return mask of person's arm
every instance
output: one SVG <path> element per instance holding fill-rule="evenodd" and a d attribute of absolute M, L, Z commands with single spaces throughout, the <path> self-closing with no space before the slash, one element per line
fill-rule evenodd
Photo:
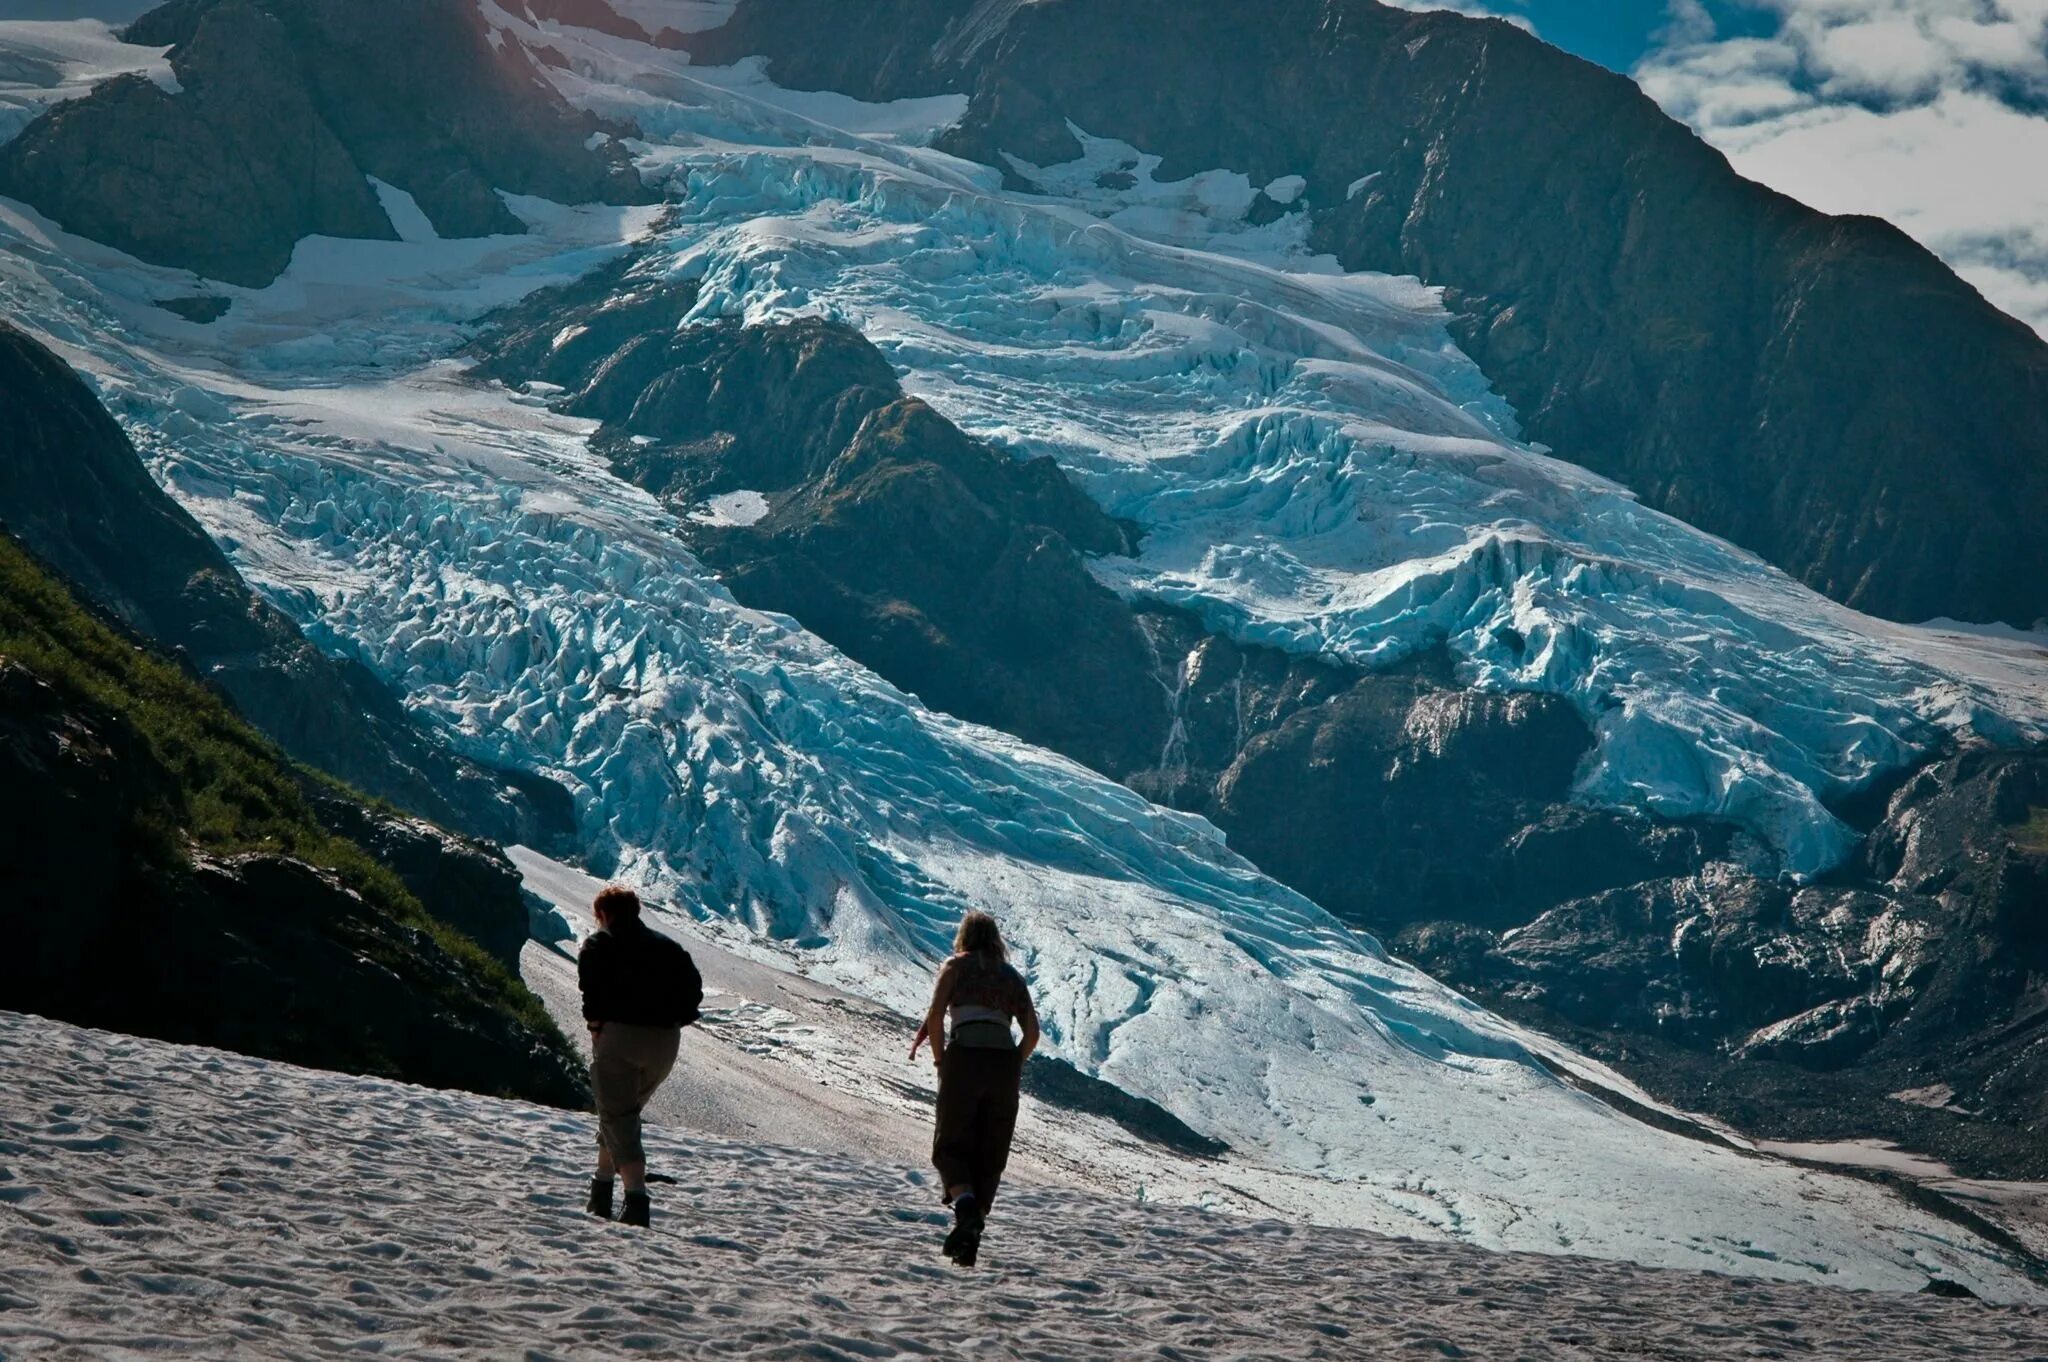
<path fill-rule="evenodd" d="M 945 1044 L 944 1015 L 957 979 L 957 974 L 950 960 L 940 971 L 927 1013 L 914 1038 L 909 1056 L 914 1060 L 920 1046 L 928 1040 L 932 1049 L 932 1062 L 936 1066 L 941 1062 Z"/>
<path fill-rule="evenodd" d="M 586 939 L 578 954 L 578 974 L 584 1019 L 594 1044 L 602 1029 L 605 999 L 605 973 L 603 937 L 599 934 Z"/>
<path fill-rule="evenodd" d="M 1021 1008 L 1018 1018 L 1022 1031 L 1022 1037 L 1019 1049 L 1019 1064 L 1028 1060 L 1040 1041 L 1041 1029 L 1033 1001 L 1027 988 L 1020 990 Z"/>

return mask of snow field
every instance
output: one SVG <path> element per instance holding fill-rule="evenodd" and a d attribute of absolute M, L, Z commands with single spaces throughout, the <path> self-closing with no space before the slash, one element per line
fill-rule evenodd
<path fill-rule="evenodd" d="M 0 1357 L 62 1362 L 131 1358 L 610 1359 L 625 1355 L 835 1359 L 964 1356 L 1050 1360 L 1135 1355 L 1244 1359 L 1457 1356 L 1708 1361 L 1765 1355 L 1898 1359 L 2035 1357 L 2048 1322 L 2039 1310 L 1916 1297 L 1887 1300 L 1553 1256 L 1509 1255 L 1131 1204 L 1067 1190 L 1016 1190 L 999 1201 L 978 1269 L 963 1275 L 936 1255 L 944 1221 L 923 1173 L 881 1162 L 650 1130 L 652 1161 L 679 1183 L 658 1188 L 655 1228 L 637 1233 L 583 1216 L 584 1168 L 594 1134 L 587 1115 L 325 1073 L 0 1013 Z"/>
<path fill-rule="evenodd" d="M 105 80 L 128 74 L 142 75 L 173 94 L 181 89 L 162 49 L 124 45 L 106 22 L 91 17 L 64 21 L 5 21 L 5 36 L 0 41 L 0 142 L 10 140 L 52 104 L 80 97 Z"/>

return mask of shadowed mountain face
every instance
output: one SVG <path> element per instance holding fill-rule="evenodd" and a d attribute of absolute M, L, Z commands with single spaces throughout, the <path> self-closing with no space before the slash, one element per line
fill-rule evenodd
<path fill-rule="evenodd" d="M 167 649 L 177 651 L 199 675 L 226 694 L 246 718 L 297 758 L 384 799 L 453 827 L 502 840 L 559 841 L 574 824 L 567 793 L 548 782 L 489 771 L 460 759 L 419 728 L 384 686 L 359 664 L 331 659 L 308 642 L 293 623 L 254 594 L 196 522 L 153 482 L 124 433 L 77 374 L 24 332 L 0 323 L 0 521 L 92 603 Z"/>
<path fill-rule="evenodd" d="M 67 228 L 147 259 L 239 284 L 261 287 L 285 269 L 297 241 L 308 234 L 393 240 L 395 232 L 367 176 L 410 192 L 440 235 L 454 237 L 525 232 L 497 191 L 533 194 L 565 202 L 647 203 L 651 197 L 619 146 L 589 143 L 603 125 L 561 102 L 517 45 L 491 46 L 479 11 L 460 0 L 176 0 L 136 21 L 125 36 L 137 44 L 172 47 L 171 64 L 182 90 L 174 95 L 141 76 L 111 80 L 88 97 L 56 106 L 0 151 L 0 191 L 28 202 Z"/>
<path fill-rule="evenodd" d="M 879 0 L 745 0 L 726 29 L 690 40 L 706 60 L 765 54 L 781 84 L 883 98 L 957 90 L 972 96 L 966 115 L 940 145 L 1020 177 L 1081 154 L 1068 124 L 1163 157 L 1159 179 L 1225 166 L 1258 183 L 1304 175 L 1314 244 L 1353 268 L 1409 273 L 1445 287 L 1456 337 L 1519 411 L 1529 437 L 1632 487 L 1649 503 L 1754 550 L 1828 595 L 1874 613 L 1911 620 L 1943 616 L 2028 623 L 2048 615 L 2048 442 L 2048 346 L 1887 223 L 1822 215 L 1736 176 L 1722 157 L 1656 108 L 1631 82 L 1553 49 L 1505 23 L 1389 9 L 1366 0 L 1293 0 L 1203 7 L 1198 20 L 1172 0 Z"/>

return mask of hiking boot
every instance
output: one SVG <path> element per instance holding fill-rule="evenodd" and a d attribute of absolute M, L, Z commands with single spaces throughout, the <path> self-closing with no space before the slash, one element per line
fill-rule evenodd
<path fill-rule="evenodd" d="M 614 1202 L 614 1180 L 593 1178 L 591 1186 L 590 1196 L 585 1209 L 588 1214 L 607 1220 L 612 1218 Z"/>
<path fill-rule="evenodd" d="M 955 1222 L 942 1247 L 943 1254 L 965 1268 L 975 1265 L 983 1223 L 983 1218 L 976 1198 L 962 1195 L 954 1205 Z"/>
<path fill-rule="evenodd" d="M 625 1194 L 623 1211 L 618 1222 L 623 1225 L 647 1229 L 651 1223 L 651 1199 L 646 1192 L 629 1191 Z"/>

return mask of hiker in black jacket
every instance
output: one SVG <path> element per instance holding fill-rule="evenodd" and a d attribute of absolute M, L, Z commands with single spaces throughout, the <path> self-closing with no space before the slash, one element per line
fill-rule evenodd
<path fill-rule="evenodd" d="M 592 1040 L 591 1084 L 599 1119 L 599 1154 L 587 1211 L 608 1220 L 612 1213 L 614 1173 L 626 1183 L 622 1224 L 646 1228 L 651 1219 L 640 1113 L 675 1064 L 682 1027 L 696 1021 L 702 997 L 701 979 L 687 950 L 641 922 L 641 902 L 632 890 L 612 885 L 598 894 L 593 905 L 599 929 L 581 947 L 578 964 L 584 1014 Z"/>

